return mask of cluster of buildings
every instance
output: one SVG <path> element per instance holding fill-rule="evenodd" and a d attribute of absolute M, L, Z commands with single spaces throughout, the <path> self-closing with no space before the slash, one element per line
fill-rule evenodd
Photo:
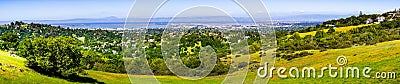
<path fill-rule="evenodd" d="M 397 19 L 400 18 L 400 10 L 396 10 L 395 8 L 395 11 L 388 12 L 381 15 L 374 19 L 372 18 L 370 18 L 366 20 L 366 24 L 373 24 L 371 23 L 379 24 L 384 21 L 392 21 Z"/>
<path fill-rule="evenodd" d="M 261 24 L 257 25 L 169 25 L 168 28 L 176 28 L 191 29 L 238 29 L 245 28 L 249 29 L 256 28 L 268 28 L 273 26 L 270 26 Z"/>
<path fill-rule="evenodd" d="M 373 24 L 371 23 L 379 24 L 384 21 L 385 21 L 386 18 L 384 16 L 380 16 L 378 17 L 374 20 L 370 18 L 369 17 L 366 21 L 366 24 Z"/>

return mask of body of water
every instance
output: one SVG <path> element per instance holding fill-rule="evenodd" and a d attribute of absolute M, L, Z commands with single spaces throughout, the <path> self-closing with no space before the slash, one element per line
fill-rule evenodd
<path fill-rule="evenodd" d="M 132 23 L 124 24 L 126 23 L 124 22 L 116 22 L 114 23 L 63 23 L 51 24 L 54 26 L 68 27 L 73 28 L 102 28 L 102 29 L 105 28 L 109 28 L 113 29 L 120 28 L 125 28 L 125 24 L 126 25 L 126 28 L 146 28 L 147 24 L 146 26 L 147 23 L 142 22 Z M 156 22 L 154 23 L 149 23 L 149 24 L 147 28 L 161 28 L 166 26 L 167 24 L 168 23 L 160 22 Z"/>

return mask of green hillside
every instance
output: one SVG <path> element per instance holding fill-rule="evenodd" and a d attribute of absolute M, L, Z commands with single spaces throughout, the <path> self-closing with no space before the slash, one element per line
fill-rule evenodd
<path fill-rule="evenodd" d="M 336 63 L 336 58 L 340 55 L 346 56 L 348 60 L 347 66 L 362 67 L 369 66 L 374 70 L 370 73 L 391 71 L 394 72 L 399 73 L 400 69 L 400 51 L 400 40 L 386 42 L 380 43 L 375 45 L 365 46 L 358 46 L 349 48 L 341 49 L 335 49 L 329 50 L 322 52 L 317 52 L 312 55 L 293 59 L 289 61 L 282 59 L 277 59 L 275 67 L 286 67 L 286 68 L 294 66 L 295 67 L 314 67 L 318 69 L 332 63 L 333 66 L 338 66 Z M 0 80 L 2 84 L 19 83 L 83 83 L 78 81 L 74 82 L 59 78 L 55 77 L 49 77 L 35 72 L 28 68 L 24 66 L 25 59 L 16 57 L 10 57 L 8 52 L 0 51 L 0 63 L 2 64 L 1 68 L 6 71 L 0 71 L 1 75 Z M 290 83 L 288 82 L 297 83 L 326 83 L 324 82 L 333 83 L 398 83 L 400 80 L 397 75 L 396 79 L 369 79 L 360 77 L 360 79 L 356 78 L 331 78 L 326 76 L 323 78 L 278 78 L 275 74 L 274 77 L 269 83 Z M 122 83 L 130 83 L 128 76 L 125 74 L 119 74 L 96 71 L 85 71 L 89 74 L 82 77 L 92 78 L 98 82 L 103 83 L 109 84 Z M 157 76 L 158 80 L 162 83 L 220 83 L 224 77 L 222 76 L 207 77 L 207 78 L 195 81 L 189 80 L 185 80 L 175 76 Z M 255 73 L 250 73 L 245 83 L 251 83 L 254 77 Z M 143 80 L 147 77 L 143 76 Z M 371 76 L 375 76 L 372 73 Z"/>
<path fill-rule="evenodd" d="M 25 67 L 25 65 L 24 61 L 26 61 L 24 58 L 14 57 L 9 56 L 9 53 L 2 51 L 0 51 L 0 64 L 1 62 L 0 71 L 0 82 L 3 84 L 7 84 L 24 83 L 24 84 L 33 83 L 71 83 L 66 80 L 62 80 L 64 79 L 50 77 L 37 73 L 31 69 L 27 67 Z"/>
<path fill-rule="evenodd" d="M 275 78 L 269 83 L 286 83 L 290 82 L 295 83 L 349 83 L 397 83 L 400 81 L 398 73 L 400 73 L 400 40 L 392 41 L 387 42 L 379 43 L 375 45 L 365 46 L 360 46 L 342 49 L 334 49 L 322 52 L 318 52 L 313 55 L 294 59 L 289 61 L 282 59 L 278 60 L 275 66 L 280 67 L 287 67 L 285 68 L 294 67 L 313 67 L 317 69 L 315 73 L 320 73 L 318 69 L 321 69 L 321 67 L 325 67 L 329 64 L 332 64 L 334 66 L 339 66 L 336 62 L 337 57 L 341 55 L 345 56 L 348 60 L 347 66 L 357 67 L 361 68 L 367 66 L 372 68 L 371 76 L 375 76 L 375 72 L 379 71 L 380 72 L 396 72 L 396 79 L 380 79 L 364 78 L 360 74 L 360 79 L 356 78 L 334 78 L 328 77 L 326 72 L 324 78 L 289 78 L 285 79 L 281 78 Z"/>
<path fill-rule="evenodd" d="M 363 25 L 352 26 L 340 27 L 334 28 L 336 32 L 346 32 L 351 30 L 355 28 L 360 28 L 361 27 L 373 25 L 374 24 L 361 24 Z M 302 37 L 302 38 L 308 35 L 316 36 L 314 35 L 318 32 L 316 31 L 309 31 L 311 32 L 299 33 L 300 37 Z M 324 29 L 321 31 L 328 32 L 329 29 Z M 293 36 L 291 35 L 287 35 L 287 37 Z"/>
<path fill-rule="evenodd" d="M 25 63 L 26 59 L 18 57 L 12 57 L 8 52 L 0 51 L 0 64 L 1 62 L 0 71 L 0 83 L 3 84 L 16 84 L 14 83 L 21 84 L 42 83 L 57 84 L 76 83 L 108 83 L 114 83 L 112 84 L 119 83 L 130 83 L 129 79 L 126 74 L 118 74 L 110 73 L 95 71 L 85 71 L 89 74 L 83 76 L 82 75 L 82 80 L 77 80 L 67 79 L 63 79 L 56 77 L 50 77 L 36 72 L 29 68 L 25 66 Z M 81 81 L 86 80 L 83 82 Z"/>

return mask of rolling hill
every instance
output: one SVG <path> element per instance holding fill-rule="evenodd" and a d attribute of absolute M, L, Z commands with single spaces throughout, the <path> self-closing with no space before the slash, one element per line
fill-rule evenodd
<path fill-rule="evenodd" d="M 364 24 L 355 26 L 339 27 L 333 29 L 335 29 L 335 32 L 346 32 L 353 29 L 362 27 L 367 26 L 374 25 L 372 24 Z M 312 32 L 299 33 L 300 37 L 304 37 L 308 35 L 316 36 L 314 35 L 318 32 L 316 31 L 310 31 Z M 323 29 L 324 32 L 328 32 L 329 29 Z M 291 35 L 287 35 L 287 37 L 293 36 Z"/>
<path fill-rule="evenodd" d="M 276 59 L 275 67 L 311 67 L 315 67 L 318 74 L 318 69 L 327 65 L 330 64 L 337 66 L 336 62 L 336 58 L 340 55 L 346 56 L 348 60 L 348 64 L 345 66 L 362 67 L 368 66 L 373 69 L 371 73 L 392 71 L 393 72 L 399 73 L 400 69 L 400 48 L 400 40 L 379 43 L 375 45 L 365 46 L 357 46 L 349 48 L 341 49 L 333 49 L 322 52 L 317 52 L 312 55 L 293 59 L 289 61 L 282 59 Z M 17 57 L 10 57 L 8 52 L 0 51 L 0 59 L 1 67 L 2 71 L 0 71 L 0 80 L 2 84 L 19 83 L 44 83 L 42 82 L 51 83 L 82 83 L 82 82 L 65 79 L 54 77 L 49 77 L 45 75 L 40 74 L 24 66 L 25 64 L 25 59 Z M 359 78 L 331 78 L 326 76 L 322 78 L 277 78 L 275 74 L 273 79 L 268 82 L 271 83 L 398 83 L 400 80 L 398 75 L 396 75 L 396 79 L 387 79 Z M 128 76 L 125 74 L 120 74 L 95 71 L 88 70 L 86 75 L 82 76 L 89 79 L 96 80 L 88 83 L 96 82 L 99 83 L 113 84 L 130 83 Z M 185 80 L 175 76 L 156 76 L 161 83 L 165 83 L 169 84 L 174 83 L 210 83 L 217 84 L 223 81 L 224 77 L 222 76 L 207 77 L 203 79 L 194 81 L 192 80 Z M 252 83 L 255 73 L 249 73 L 245 83 Z M 143 80 L 147 77 L 143 76 Z M 374 77 L 374 74 L 370 75 Z"/>

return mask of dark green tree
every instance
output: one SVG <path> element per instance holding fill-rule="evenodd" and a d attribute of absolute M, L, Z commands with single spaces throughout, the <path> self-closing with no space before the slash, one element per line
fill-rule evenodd
<path fill-rule="evenodd" d="M 65 37 L 47 38 L 39 37 L 37 38 L 32 38 L 30 39 L 28 38 L 22 41 L 20 45 L 18 47 L 17 55 L 26 58 L 28 62 L 28 66 L 37 71 L 41 73 L 58 76 L 67 77 L 74 77 L 78 75 L 78 73 L 82 72 L 83 71 L 81 63 L 82 56 L 81 51 L 78 47 L 78 41 L 75 39 L 71 37 Z"/>
<path fill-rule="evenodd" d="M 3 33 L 0 37 L 0 49 L 10 50 L 8 49 L 13 48 L 14 48 L 18 45 L 19 35 L 14 33 L 8 32 Z"/>
<path fill-rule="evenodd" d="M 14 22 L 11 22 L 10 25 L 13 26 L 15 25 Z"/>
<path fill-rule="evenodd" d="M 315 35 L 315 38 L 323 38 L 324 37 L 324 33 L 326 32 L 322 31 L 317 31 Z"/>
<path fill-rule="evenodd" d="M 335 29 L 333 28 L 329 28 L 328 32 L 326 33 L 331 34 L 335 32 Z"/>

